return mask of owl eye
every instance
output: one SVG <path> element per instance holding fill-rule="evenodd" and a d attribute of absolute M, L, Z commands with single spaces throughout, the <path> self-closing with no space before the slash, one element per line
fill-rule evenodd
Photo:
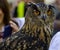
<path fill-rule="evenodd" d="M 48 10 L 47 13 L 48 16 L 51 16 L 52 14 L 52 10 Z"/>
<path fill-rule="evenodd" d="M 37 10 L 34 10 L 34 14 L 38 16 L 39 15 L 41 15 L 41 12 Z"/>

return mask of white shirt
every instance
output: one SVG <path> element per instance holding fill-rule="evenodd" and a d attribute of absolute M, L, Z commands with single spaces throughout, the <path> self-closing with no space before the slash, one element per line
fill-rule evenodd
<path fill-rule="evenodd" d="M 57 34 L 52 38 L 50 45 L 49 50 L 60 50 L 60 32 L 55 33 Z"/>
<path fill-rule="evenodd" d="M 15 18 L 15 19 L 18 24 L 20 29 L 22 28 L 25 22 L 25 18 Z"/>

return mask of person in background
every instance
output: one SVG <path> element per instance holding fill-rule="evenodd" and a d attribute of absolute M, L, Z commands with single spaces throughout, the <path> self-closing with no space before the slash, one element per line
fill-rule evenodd
<path fill-rule="evenodd" d="M 60 25 L 56 26 L 59 27 L 58 29 L 59 31 L 56 32 L 52 39 L 50 43 L 49 50 L 60 50 L 60 29 Z M 57 17 L 59 17 L 59 18 L 56 19 L 59 20 L 59 21 L 55 21 L 59 23 L 60 23 L 60 12 L 59 14 L 58 12 Z"/>
<path fill-rule="evenodd" d="M 58 14 L 60 11 L 60 0 L 55 0 L 55 3 L 53 4 L 56 8 L 56 13 Z"/>
<path fill-rule="evenodd" d="M 0 42 L 4 40 L 2 39 L 4 39 L 9 36 L 14 32 L 17 32 L 19 29 L 17 25 L 18 24 L 14 24 L 16 23 L 12 20 L 11 20 L 10 16 L 9 7 L 7 6 L 9 6 L 7 1 L 5 0 L 0 0 Z"/>
<path fill-rule="evenodd" d="M 59 30 L 60 32 L 60 26 L 59 28 L 60 24 L 60 18 L 59 20 L 60 16 L 56 16 L 56 18 L 54 22 L 54 29 L 52 34 L 52 38 Z M 55 0 L 55 3 L 53 3 L 54 7 L 55 7 L 56 15 L 60 13 L 60 0 Z"/>
<path fill-rule="evenodd" d="M 28 3 L 32 0 L 17 0 L 17 5 L 14 10 L 14 12 L 12 18 L 16 21 L 17 21 L 18 24 L 20 29 L 22 28 L 25 22 L 25 15 L 28 7 Z"/>

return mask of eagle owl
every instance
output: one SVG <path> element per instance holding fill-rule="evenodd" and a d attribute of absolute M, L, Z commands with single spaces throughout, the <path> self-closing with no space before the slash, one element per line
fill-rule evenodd
<path fill-rule="evenodd" d="M 43 3 L 39 3 L 35 4 L 36 3 L 31 3 L 28 5 L 28 9 L 25 16 L 25 23 L 21 30 L 16 33 L 13 35 L 12 35 L 9 37 L 5 39 L 4 40 L 1 44 L 0 42 L 0 49 L 3 50 L 48 50 L 49 44 L 51 37 L 51 35 L 53 28 L 52 29 L 53 22 L 55 18 L 54 7 L 50 5 L 47 5 Z"/>

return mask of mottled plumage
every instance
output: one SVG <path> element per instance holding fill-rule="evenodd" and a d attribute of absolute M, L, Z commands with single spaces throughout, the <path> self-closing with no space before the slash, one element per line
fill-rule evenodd
<path fill-rule="evenodd" d="M 25 20 L 26 18 L 25 23 L 21 30 L 15 34 L 5 39 L 4 42 L 3 41 L 0 45 L 0 50 L 48 50 L 49 44 L 51 38 L 51 34 L 53 29 L 53 27 L 52 27 L 55 16 L 54 9 L 53 11 L 54 7 L 50 6 L 47 6 L 47 5 L 43 3 L 39 3 L 35 4 L 36 3 L 31 3 L 28 8 L 25 18 Z"/>

